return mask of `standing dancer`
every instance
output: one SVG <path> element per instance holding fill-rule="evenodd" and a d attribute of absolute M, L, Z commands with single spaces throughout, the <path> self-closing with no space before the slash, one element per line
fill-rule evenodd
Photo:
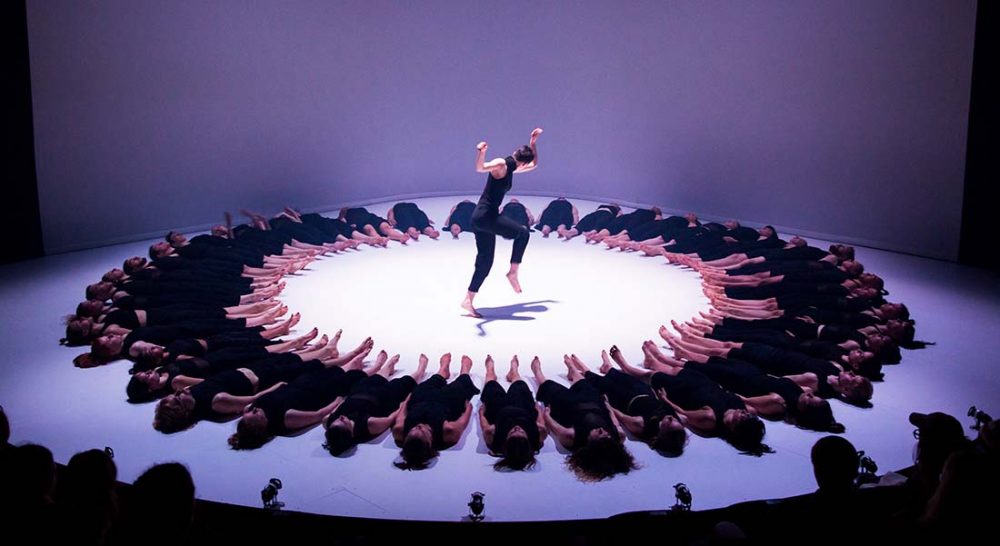
<path fill-rule="evenodd" d="M 529 144 L 521 147 L 505 158 L 496 158 L 484 163 L 488 144 L 484 141 L 477 144 L 476 172 L 488 173 L 486 185 L 472 217 L 472 224 L 476 239 L 477 253 L 474 273 L 466 297 L 461 304 L 471 317 L 482 318 L 472 303 L 493 264 L 497 233 L 505 238 L 514 240 L 510 268 L 507 277 L 516 293 L 521 293 L 521 288 L 518 279 L 518 270 L 529 239 L 528 228 L 500 215 L 499 208 L 504 196 L 511 188 L 513 174 L 529 172 L 537 167 L 538 159 L 536 144 L 537 138 L 543 132 L 539 127 L 531 132 Z"/>

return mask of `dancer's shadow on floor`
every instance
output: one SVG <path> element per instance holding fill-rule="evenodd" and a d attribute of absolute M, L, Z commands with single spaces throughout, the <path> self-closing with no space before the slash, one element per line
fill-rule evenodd
<path fill-rule="evenodd" d="M 560 303 L 555 300 L 537 300 L 539 301 L 525 302 L 506 306 L 496 307 L 481 307 L 476 309 L 482 316 L 476 327 L 479 331 L 478 336 L 487 336 L 484 327 L 486 324 L 496 321 L 528 321 L 535 320 L 536 317 L 530 316 L 518 316 L 519 313 L 540 313 L 548 311 L 549 307 L 542 304 L 551 303 Z"/>

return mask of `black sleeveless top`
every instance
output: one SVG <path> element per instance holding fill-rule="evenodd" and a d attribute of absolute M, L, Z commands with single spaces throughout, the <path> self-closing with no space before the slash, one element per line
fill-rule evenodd
<path fill-rule="evenodd" d="M 254 394 L 255 390 L 253 385 L 246 375 L 238 370 L 229 370 L 214 375 L 197 385 L 193 386 L 188 390 L 195 400 L 194 415 L 201 420 L 220 420 L 226 416 L 217 412 L 212 408 L 212 401 L 217 394 L 228 393 L 237 396 L 249 396 Z"/>
<path fill-rule="evenodd" d="M 596 429 L 602 428 L 609 432 L 612 438 L 617 442 L 619 438 L 618 431 L 610 417 L 610 413 L 604 403 L 596 401 L 592 402 L 578 402 L 573 409 L 573 421 L 574 439 L 573 450 L 587 445 L 590 432 Z"/>
<path fill-rule="evenodd" d="M 436 400 L 418 400 L 416 404 L 412 399 L 407 408 L 407 414 L 404 423 L 404 435 L 417 425 L 422 423 L 430 426 L 432 430 L 432 446 L 436 449 L 440 450 L 446 448 L 443 436 L 443 427 L 444 423 L 447 419 L 447 407 L 443 402 Z"/>
<path fill-rule="evenodd" d="M 693 369 L 684 368 L 674 377 L 661 372 L 654 374 L 651 382 L 654 389 L 665 388 L 669 399 L 679 406 L 687 410 L 697 410 L 707 406 L 713 410 L 716 420 L 716 428 L 724 431 L 724 414 L 728 409 L 746 410 L 746 405 L 739 397 L 725 390 L 717 383 L 703 374 Z"/>
<path fill-rule="evenodd" d="M 496 453 L 501 453 L 509 433 L 516 425 L 525 430 L 529 442 L 534 450 L 539 449 L 541 445 L 538 428 L 536 424 L 537 408 L 533 414 L 524 408 L 511 405 L 499 409 L 496 415 L 494 437 L 490 450 Z"/>
<path fill-rule="evenodd" d="M 512 156 L 508 156 L 504 159 L 506 166 L 506 175 L 500 179 L 495 179 L 491 173 L 487 173 L 487 180 L 486 185 L 478 203 L 478 207 L 486 207 L 494 211 L 498 211 L 501 203 L 507 191 L 511 190 L 513 173 L 517 166 L 515 161 Z"/>
<path fill-rule="evenodd" d="M 778 394 L 783 400 L 786 406 L 786 411 L 797 414 L 797 405 L 799 396 L 805 391 L 788 378 L 769 375 L 755 365 L 743 361 L 711 357 L 706 363 L 702 364 L 693 363 L 688 365 L 719 383 L 722 387 L 732 392 L 749 397 L 763 396 L 772 393 Z"/>
<path fill-rule="evenodd" d="M 379 405 L 378 399 L 375 395 L 368 393 L 351 394 L 330 416 L 328 420 L 332 421 L 343 415 L 349 418 L 354 424 L 354 439 L 358 442 L 363 442 L 371 439 L 368 426 L 368 420 Z"/>

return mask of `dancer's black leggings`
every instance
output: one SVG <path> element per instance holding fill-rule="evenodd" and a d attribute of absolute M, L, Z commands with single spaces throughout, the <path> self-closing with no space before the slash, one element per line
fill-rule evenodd
<path fill-rule="evenodd" d="M 529 238 L 529 229 L 508 218 L 500 216 L 497 211 L 481 207 L 477 207 L 472 216 L 472 224 L 475 236 L 477 251 L 475 263 L 475 270 L 469 288 L 469 292 L 478 292 L 482 284 L 488 275 L 493 265 L 497 235 L 514 240 L 511 258 L 511 263 L 521 263 Z"/>

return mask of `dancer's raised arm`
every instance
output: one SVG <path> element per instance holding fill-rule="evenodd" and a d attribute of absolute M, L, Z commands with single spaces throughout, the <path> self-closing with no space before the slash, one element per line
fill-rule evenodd
<path fill-rule="evenodd" d="M 505 165 L 505 162 L 503 158 L 495 158 L 484 164 L 485 156 L 488 147 L 487 142 L 483 141 L 477 144 L 476 168 L 476 172 L 483 173 L 492 172 L 499 167 Z"/>
<path fill-rule="evenodd" d="M 515 171 L 515 173 L 525 173 L 534 170 L 538 164 L 538 157 L 537 142 L 538 136 L 542 134 L 543 130 L 540 128 L 535 128 L 531 133 L 529 142 L 529 146 L 533 153 L 533 159 L 526 164 L 519 166 Z"/>

